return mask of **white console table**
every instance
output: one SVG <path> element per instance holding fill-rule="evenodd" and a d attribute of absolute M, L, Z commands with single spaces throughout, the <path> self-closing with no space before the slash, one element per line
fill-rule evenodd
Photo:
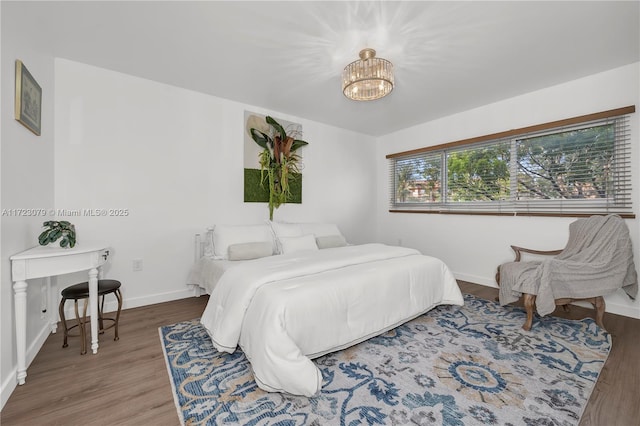
<path fill-rule="evenodd" d="M 26 331 L 27 309 L 27 280 L 31 279 L 54 276 L 88 270 L 89 280 L 89 305 L 91 309 L 91 349 L 95 355 L 98 350 L 98 321 L 96 313 L 98 309 L 98 268 L 106 262 L 109 254 L 108 245 L 93 243 L 78 244 L 73 248 L 66 248 L 37 246 L 10 257 L 12 269 L 12 277 L 14 292 L 17 364 L 17 380 L 19 385 L 25 384 L 26 375 Z M 57 310 L 52 291 L 51 280 L 48 279 L 49 299 L 49 305 L 48 309 L 51 332 L 55 333 L 57 325 Z"/>

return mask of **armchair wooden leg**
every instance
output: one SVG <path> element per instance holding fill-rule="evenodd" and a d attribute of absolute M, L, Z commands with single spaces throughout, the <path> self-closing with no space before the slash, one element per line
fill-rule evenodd
<path fill-rule="evenodd" d="M 605 331 L 607 331 L 606 330 L 603 323 L 603 319 L 606 308 L 605 299 L 601 296 L 594 298 L 594 300 L 593 304 L 596 311 L 596 324 L 600 327 Z"/>
<path fill-rule="evenodd" d="M 522 328 L 526 331 L 530 331 L 533 321 L 535 303 L 536 299 L 536 295 L 529 294 L 525 293 L 524 296 L 524 305 L 526 310 L 527 316 L 526 320 Z"/>

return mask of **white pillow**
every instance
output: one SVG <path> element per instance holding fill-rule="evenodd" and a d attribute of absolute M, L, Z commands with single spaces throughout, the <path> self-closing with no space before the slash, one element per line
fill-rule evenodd
<path fill-rule="evenodd" d="M 294 237 L 282 237 L 280 240 L 282 250 L 282 254 L 290 254 L 305 251 L 317 251 L 318 247 L 314 236 L 310 234 Z"/>
<path fill-rule="evenodd" d="M 331 223 L 302 223 L 298 225 L 300 225 L 302 229 L 302 234 L 312 234 L 316 237 L 320 237 L 334 235 L 342 235 L 340 231 L 336 225 Z"/>
<path fill-rule="evenodd" d="M 280 239 L 283 238 L 294 237 L 298 237 L 303 235 L 302 228 L 299 224 L 287 223 L 273 222 L 268 222 L 273 233 L 274 238 L 276 245 L 276 253 L 282 254 L 282 249 Z"/>
<path fill-rule="evenodd" d="M 348 245 L 345 239 L 342 235 L 330 235 L 324 236 L 316 237 L 316 242 L 319 249 L 333 248 L 338 247 L 343 247 Z"/>
<path fill-rule="evenodd" d="M 258 242 L 269 242 L 273 247 L 273 238 L 269 226 L 265 224 L 259 225 L 218 225 L 214 226 L 213 235 L 214 259 L 228 259 L 229 246 L 236 244 Z"/>
<path fill-rule="evenodd" d="M 231 244 L 228 249 L 228 259 L 231 261 L 244 260 L 248 260 L 271 256 L 273 253 L 273 246 L 271 242 L 251 242 L 247 243 Z"/>

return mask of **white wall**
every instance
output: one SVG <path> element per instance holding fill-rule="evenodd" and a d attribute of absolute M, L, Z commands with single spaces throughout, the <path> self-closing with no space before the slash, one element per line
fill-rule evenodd
<path fill-rule="evenodd" d="M 0 131 L 1 143 L 1 192 L 0 205 L 2 209 L 52 208 L 54 201 L 54 123 L 53 111 L 54 89 L 54 58 L 41 50 L 43 41 L 10 20 L 12 4 L 3 4 L 1 27 L 2 46 L 1 53 L 1 104 L 0 119 L 2 123 Z M 4 214 L 1 219 L 2 234 L 0 247 L 1 257 L 0 312 L 0 378 L 2 407 L 16 385 L 16 367 L 13 294 L 9 256 L 37 245 L 37 239 L 44 217 L 12 216 Z M 14 119 L 15 59 L 21 59 L 43 90 L 43 96 L 41 136 L 36 136 Z M 27 363 L 31 361 L 48 335 L 48 328 L 40 313 L 42 280 L 31 280 L 27 290 L 28 315 L 27 322 Z"/>
<path fill-rule="evenodd" d="M 268 219 L 267 203 L 243 203 L 243 138 L 245 109 L 301 123 L 308 146 L 303 149 L 303 204 L 286 205 L 275 211 L 274 220 L 307 221 L 329 221 L 337 223 L 349 241 L 357 243 L 373 240 L 374 217 L 375 199 L 370 183 L 375 179 L 375 139 L 321 124 L 234 102 L 67 60 L 56 59 L 55 205 L 57 209 L 128 209 L 127 217 L 68 217 L 76 226 L 79 243 L 87 239 L 106 241 L 114 248 L 105 275 L 122 281 L 125 308 L 190 296 L 185 283 L 193 258 L 193 235 L 216 223 L 238 224 L 261 223 Z M 77 275 L 59 279 L 59 288 L 85 277 Z M 132 272 L 132 259 L 143 259 L 143 271 Z M 202 312 L 193 312 L 195 318 Z"/>
<path fill-rule="evenodd" d="M 396 213 L 389 213 L 387 174 L 389 169 L 385 155 L 426 146 L 430 146 L 498 132 L 631 105 L 640 109 L 640 64 L 630 65 L 492 104 L 406 129 L 380 138 L 377 143 L 377 167 L 379 179 L 377 202 L 377 237 L 382 242 L 397 244 L 400 240 L 403 245 L 416 248 L 423 252 L 443 259 L 460 279 L 496 287 L 494 278 L 497 266 L 503 262 L 513 260 L 512 244 L 541 250 L 563 248 L 568 238 L 568 226 L 575 218 L 508 217 Z M 632 147 L 633 202 L 635 214 L 640 214 L 640 142 L 640 111 L 631 117 Z M 621 291 L 606 298 L 607 311 L 640 318 L 640 299 L 633 302 Z M 631 231 L 636 269 L 640 269 L 640 248 L 639 219 L 625 220 Z"/>

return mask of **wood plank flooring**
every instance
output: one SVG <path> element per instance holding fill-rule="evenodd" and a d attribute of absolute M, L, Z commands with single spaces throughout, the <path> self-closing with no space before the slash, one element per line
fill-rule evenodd
<path fill-rule="evenodd" d="M 199 317 L 207 303 L 207 297 L 199 297 L 148 306 L 122 311 L 119 341 L 113 341 L 113 329 L 100 337 L 99 355 L 80 355 L 78 339 L 71 338 L 68 348 L 62 349 L 62 333 L 50 335 L 29 369 L 25 385 L 17 387 L 0 414 L 0 422 L 3 426 L 24 425 L 179 425 L 157 330 L 159 326 Z M 636 426 L 640 417 L 640 321 L 607 313 L 604 319 L 605 325 L 613 337 L 613 348 L 591 397 L 580 426 Z M 497 295 L 496 289 L 459 281 L 462 292 L 493 300 Z M 592 310 L 572 306 L 571 312 L 566 313 L 559 309 L 555 315 L 576 319 L 593 315 Z"/>

